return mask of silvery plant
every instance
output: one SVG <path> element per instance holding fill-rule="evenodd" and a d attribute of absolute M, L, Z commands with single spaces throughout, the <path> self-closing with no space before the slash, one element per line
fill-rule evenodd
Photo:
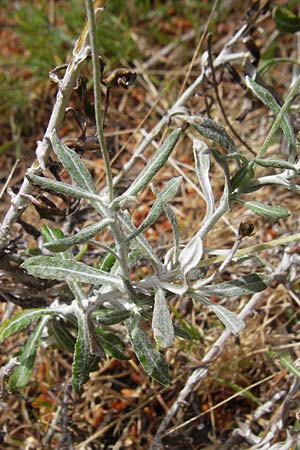
<path fill-rule="evenodd" d="M 249 159 L 235 147 L 234 142 L 222 126 L 204 116 L 193 116 L 178 102 L 168 115 L 169 130 L 165 140 L 124 193 L 116 194 L 103 137 L 99 83 L 94 83 L 97 131 L 104 160 L 107 184 L 106 189 L 99 193 L 87 168 L 76 151 L 66 146 L 58 137 L 59 128 L 53 120 L 39 149 L 39 170 L 28 170 L 24 188 L 33 190 L 37 186 L 57 194 L 83 200 L 91 205 L 99 217 L 97 221 L 72 235 L 64 235 L 62 231 L 47 225 L 42 226 L 43 254 L 29 258 L 22 264 L 29 274 L 44 279 L 64 281 L 72 292 L 73 300 L 66 305 L 57 298 L 49 307 L 26 309 L 4 322 L 0 329 L 0 342 L 34 323 L 33 330 L 19 356 L 8 363 L 3 373 L 9 377 L 9 390 L 20 389 L 29 382 L 37 351 L 44 339 L 52 332 L 63 347 L 73 352 L 72 386 L 77 391 L 88 381 L 90 372 L 97 369 L 99 363 L 105 354 L 121 359 L 127 359 L 126 346 L 131 346 L 145 372 L 162 385 L 171 384 L 164 350 L 173 346 L 175 337 L 190 338 L 187 332 L 174 324 L 169 305 L 174 296 L 186 296 L 212 310 L 227 329 L 236 335 L 246 326 L 239 316 L 218 303 L 211 301 L 211 297 L 224 297 L 248 295 L 264 290 L 272 281 L 272 276 L 262 273 L 253 273 L 224 282 L 219 282 L 222 272 L 238 254 L 238 248 L 243 238 L 252 232 L 252 225 L 241 224 L 232 249 L 222 256 L 220 265 L 216 270 L 209 259 L 204 260 L 203 241 L 216 224 L 230 209 L 235 202 L 257 215 L 277 220 L 288 216 L 290 212 L 280 206 L 265 204 L 247 199 L 247 195 L 269 185 L 277 185 L 299 193 L 299 188 L 294 181 L 299 169 L 299 163 L 294 163 L 296 140 L 286 111 L 300 82 L 295 83 L 283 107 L 279 106 L 268 90 L 247 76 L 246 85 L 277 117 L 268 137 L 269 141 L 280 126 L 283 130 L 291 156 L 289 161 L 265 157 L 268 140 L 255 158 Z M 178 223 L 171 204 L 183 181 L 180 177 L 174 177 L 160 190 L 152 183 L 155 176 L 164 166 L 182 136 L 192 140 L 196 174 L 206 205 L 206 214 L 194 235 L 185 243 L 181 243 Z M 163 257 L 159 256 L 143 234 L 164 213 L 173 230 L 173 244 Z M 40 176 L 44 165 L 42 145 L 49 151 L 50 145 L 61 164 L 70 176 L 71 184 Z M 107 254 L 96 267 L 77 260 L 76 249 L 84 243 L 91 242 L 96 235 Z M 150 186 L 156 198 L 147 216 L 137 228 L 131 219 L 132 205 L 137 204 L 139 195 Z M 220 199 L 215 200 L 210 177 L 211 160 L 220 166 L 224 177 L 224 189 Z M 95 76 L 99 76 L 98 57 L 94 40 L 90 38 L 90 45 L 85 43 L 74 57 L 84 59 L 82 52 L 91 52 Z M 147 261 L 152 270 L 142 280 L 133 281 L 132 272 L 139 260 Z M 101 233 L 111 234 L 114 245 L 106 246 L 101 240 Z M 256 170 L 258 166 L 268 168 L 268 175 L 257 177 Z M 126 331 L 128 338 L 120 339 L 120 323 Z M 202 78 L 210 74 L 204 58 Z M 70 70 L 77 66 L 73 59 Z M 92 25 L 94 18 L 89 10 Z M 227 46 L 225 57 L 229 59 Z M 62 93 L 64 85 L 62 81 L 60 87 Z M 15 203 L 23 201 L 20 196 Z"/>

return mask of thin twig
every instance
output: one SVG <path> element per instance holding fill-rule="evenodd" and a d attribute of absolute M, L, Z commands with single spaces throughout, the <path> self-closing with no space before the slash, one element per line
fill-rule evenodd
<path fill-rule="evenodd" d="M 8 185 L 11 180 L 14 173 L 18 164 L 20 161 L 20 159 L 17 159 L 10 172 L 9 176 L 8 176 L 6 181 L 1 191 L 0 195 L 0 199 L 1 199 Z"/>
<path fill-rule="evenodd" d="M 215 0 L 213 5 L 209 16 L 206 22 L 203 30 L 198 44 L 194 53 L 190 64 L 181 87 L 179 94 L 180 95 L 182 94 L 186 86 L 187 82 L 189 78 L 200 50 L 202 46 L 204 40 L 207 34 L 208 28 L 214 14 L 219 2 L 219 0 Z"/>
<path fill-rule="evenodd" d="M 256 156 L 256 154 L 251 148 L 240 136 L 236 131 L 229 121 L 228 116 L 223 106 L 220 96 L 217 83 L 215 72 L 212 55 L 211 42 L 211 34 L 209 34 L 207 39 L 208 45 L 208 58 L 211 71 L 213 86 L 213 87 L 217 101 L 218 104 L 223 117 L 228 127 L 237 139 L 245 146 L 247 150 L 255 156 Z"/>
<path fill-rule="evenodd" d="M 209 413 L 213 411 L 227 403 L 240 396 L 254 388 L 273 379 L 274 378 L 278 375 L 278 371 L 258 381 L 247 387 L 242 389 L 231 396 L 214 405 L 208 409 L 195 416 L 179 425 L 172 428 L 164 435 L 166 436 L 175 432 L 191 424 L 196 421 L 200 418 Z"/>
<path fill-rule="evenodd" d="M 196 79 L 183 93 L 161 119 L 157 124 L 147 135 L 134 152 L 130 160 L 124 165 L 123 169 L 113 180 L 114 187 L 128 172 L 134 165 L 137 157 L 143 153 L 148 146 L 156 137 L 168 124 L 171 117 L 181 108 L 182 108 L 203 82 L 210 73 L 210 69 L 206 66 L 204 61 L 200 75 Z M 230 53 L 230 48 L 241 38 L 247 29 L 247 24 L 242 26 L 240 30 L 229 40 L 215 60 L 214 67 L 216 69 L 222 66 L 227 62 L 239 60 L 245 57 L 245 52 Z"/>

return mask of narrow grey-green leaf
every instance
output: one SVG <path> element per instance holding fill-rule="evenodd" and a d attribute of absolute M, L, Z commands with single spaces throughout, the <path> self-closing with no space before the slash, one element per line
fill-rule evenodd
<path fill-rule="evenodd" d="M 60 349 L 73 353 L 75 345 L 76 339 L 68 330 L 66 321 L 63 320 L 57 317 L 56 317 L 49 321 L 47 325 L 47 329 L 49 334 L 54 340 L 56 344 Z"/>
<path fill-rule="evenodd" d="M 107 218 L 102 220 L 98 223 L 91 225 L 83 229 L 74 235 L 69 237 L 63 238 L 46 243 L 45 246 L 48 249 L 54 252 L 63 252 L 72 246 L 87 242 L 90 239 L 96 235 L 109 225 L 114 222 L 113 219 Z"/>
<path fill-rule="evenodd" d="M 170 312 L 163 289 L 158 288 L 155 293 L 154 307 L 153 312 L 152 323 L 152 327 L 155 341 L 156 341 L 160 348 L 167 348 L 173 346 L 174 342 L 174 329 Z"/>
<path fill-rule="evenodd" d="M 273 220 L 279 220 L 279 219 L 288 217 L 290 215 L 290 211 L 287 210 L 279 206 L 275 205 L 270 206 L 256 201 L 247 201 L 242 204 L 248 209 L 258 216 L 269 218 Z"/>
<path fill-rule="evenodd" d="M 145 167 L 140 173 L 128 189 L 124 193 L 122 196 L 134 196 L 138 194 L 141 190 L 147 186 L 150 181 L 163 166 L 167 160 L 174 148 L 182 132 L 182 128 L 177 128 L 171 132 L 162 145 L 156 152 L 152 159 L 148 163 Z"/>
<path fill-rule="evenodd" d="M 97 336 L 100 341 L 101 345 L 106 353 L 110 356 L 122 360 L 127 360 L 130 358 L 126 352 L 126 347 L 123 341 L 115 334 L 110 331 L 97 327 L 95 329 Z"/>
<path fill-rule="evenodd" d="M 167 202 L 171 200 L 177 192 L 181 182 L 182 178 L 181 177 L 177 177 L 168 181 L 167 185 L 158 195 L 158 197 L 152 206 L 150 211 L 147 216 L 139 227 L 124 240 L 124 244 L 125 243 L 133 239 L 143 231 L 147 228 L 151 226 L 162 213 Z"/>
<path fill-rule="evenodd" d="M 91 349 L 92 345 L 90 337 L 90 333 L 88 321 L 86 313 L 78 308 L 76 312 L 78 324 L 78 332 L 74 351 L 72 369 L 72 385 L 74 390 L 79 391 L 84 383 L 88 381 L 90 372 L 96 369 L 97 362 L 99 359 L 96 355 L 91 353 Z"/>
<path fill-rule="evenodd" d="M 184 278 L 188 272 L 197 266 L 201 259 L 203 252 L 203 245 L 202 240 L 200 236 L 196 234 L 191 240 L 184 248 L 179 255 L 179 261 L 181 268 L 182 273 Z"/>
<path fill-rule="evenodd" d="M 174 239 L 175 248 L 174 257 L 175 262 L 177 262 L 178 258 L 180 241 L 180 235 L 178 222 L 175 214 L 172 209 L 169 205 L 165 205 L 164 209 L 172 228 Z"/>
<path fill-rule="evenodd" d="M 45 315 L 62 314 L 68 310 L 64 307 L 59 308 L 38 308 L 28 309 L 20 312 L 11 318 L 2 323 L 0 329 L 0 342 L 2 342 L 8 337 L 22 330 L 30 325 L 34 321 Z"/>
<path fill-rule="evenodd" d="M 296 170 L 293 164 L 292 164 L 287 161 L 281 159 L 271 158 L 262 159 L 260 158 L 256 158 L 252 161 L 259 165 L 265 167 L 275 168 L 286 169 L 296 171 Z"/>
<path fill-rule="evenodd" d="M 64 239 L 65 238 L 64 234 L 61 230 L 53 228 L 46 224 L 43 224 L 41 228 L 41 233 L 45 244 L 50 243 L 56 241 L 60 239 Z M 58 255 L 62 259 L 75 259 L 71 250 L 70 249 L 66 249 Z"/>
<path fill-rule="evenodd" d="M 197 174 L 198 179 L 203 193 L 207 208 L 205 218 L 203 219 L 204 221 L 212 215 L 214 211 L 215 206 L 213 193 L 212 188 L 209 177 L 210 163 L 210 158 L 208 150 L 208 146 L 204 142 L 194 138 L 193 143 L 193 149 L 195 162 L 195 166 Z"/>
<path fill-rule="evenodd" d="M 255 96 L 259 98 L 265 106 L 267 106 L 276 116 L 280 113 L 281 108 L 271 93 L 271 92 L 257 83 L 248 76 L 247 75 L 245 79 L 248 88 L 253 92 Z M 290 119 L 287 113 L 286 113 L 283 118 L 280 125 L 290 145 L 294 147 L 296 143 L 296 139 Z"/>
<path fill-rule="evenodd" d="M 103 308 L 103 309 L 96 311 L 95 310 L 92 314 L 92 318 L 96 320 L 98 322 L 104 325 L 111 325 L 116 324 L 122 322 L 130 317 L 131 313 L 129 310 L 121 309 Z"/>
<path fill-rule="evenodd" d="M 92 193 L 96 193 L 96 189 L 93 181 L 91 176 L 86 167 L 76 152 L 65 145 L 61 143 L 54 128 L 50 136 L 50 140 L 52 144 L 54 150 L 60 161 L 71 176 L 74 182 L 81 188 L 87 191 Z"/>
<path fill-rule="evenodd" d="M 76 281 L 98 285 L 102 284 L 111 286 L 123 292 L 124 292 L 124 285 L 122 279 L 118 276 L 107 273 L 98 269 L 95 269 L 83 263 L 70 259 L 62 260 L 61 258 L 54 256 L 39 256 L 31 258 L 22 264 L 30 274 L 41 278 L 68 281 Z"/>
<path fill-rule="evenodd" d="M 200 121 L 194 121 L 192 125 L 201 135 L 206 137 L 210 139 L 214 142 L 222 146 L 226 150 L 231 153 L 232 152 L 236 152 L 236 148 L 234 142 L 230 136 L 229 136 L 224 127 L 219 124 L 211 119 L 205 118 Z"/>
<path fill-rule="evenodd" d="M 140 252 L 152 263 L 156 270 L 163 271 L 163 266 L 150 244 L 143 234 L 139 234 L 136 238 L 135 242 L 139 248 Z M 135 232 L 137 228 L 132 224 L 131 219 L 127 211 L 123 211 L 119 213 L 118 218 L 120 222 L 123 229 L 125 228 L 125 231 L 131 233 Z"/>
<path fill-rule="evenodd" d="M 231 192 L 235 191 L 237 188 L 240 193 L 245 191 L 250 183 L 254 176 L 254 173 L 252 165 L 248 164 L 240 167 L 235 173 L 230 180 L 230 188 Z"/>
<path fill-rule="evenodd" d="M 190 294 L 192 298 L 199 301 L 210 308 L 217 316 L 227 329 L 234 334 L 237 334 L 244 329 L 245 325 L 244 321 L 235 314 L 222 306 L 209 300 L 200 293 L 196 292 L 196 291 Z"/>
<path fill-rule="evenodd" d="M 236 279 L 221 283 L 212 285 L 205 287 L 200 291 L 206 296 L 215 296 L 219 297 L 234 296 L 240 296 L 244 295 L 253 294 L 264 290 L 272 283 L 273 277 L 267 275 L 262 273 L 253 273 Z"/>
<path fill-rule="evenodd" d="M 147 374 L 160 383 L 165 386 L 169 386 L 170 382 L 167 363 L 164 357 L 160 352 L 153 348 L 150 340 L 140 324 L 140 316 L 137 314 L 126 320 L 125 324 L 127 328 L 132 346 L 135 353 L 143 368 Z"/>
<path fill-rule="evenodd" d="M 9 380 L 9 390 L 11 391 L 23 388 L 28 384 L 34 364 L 36 356 L 37 351 L 40 343 L 40 339 L 45 325 L 49 318 L 49 316 L 45 316 L 47 317 L 43 317 L 33 332 L 28 339 L 18 359 L 20 365 L 15 368 Z"/>
<path fill-rule="evenodd" d="M 101 203 L 101 198 L 96 194 L 87 191 L 78 187 L 62 182 L 39 176 L 32 174 L 26 176 L 31 182 L 47 189 L 57 193 L 75 197 L 76 198 L 81 198 Z"/>

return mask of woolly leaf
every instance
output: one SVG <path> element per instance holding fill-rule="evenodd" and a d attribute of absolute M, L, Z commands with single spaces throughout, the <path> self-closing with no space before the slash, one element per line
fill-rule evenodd
<path fill-rule="evenodd" d="M 97 362 L 99 359 L 96 355 L 91 352 L 92 349 L 91 334 L 86 313 L 78 308 L 76 312 L 77 319 L 78 323 L 78 332 L 74 351 L 72 369 L 72 385 L 74 390 L 79 391 L 84 383 L 88 381 L 90 372 L 96 369 Z"/>
<path fill-rule="evenodd" d="M 41 278 L 68 281 L 75 281 L 89 283 L 96 285 L 102 284 L 111 286 L 124 292 L 124 287 L 122 279 L 118 276 L 107 273 L 98 269 L 95 269 L 83 263 L 70 259 L 63 260 L 59 257 L 53 256 L 39 256 L 31 258 L 21 265 L 30 273 L 30 274 Z"/>
<path fill-rule="evenodd" d="M 170 312 L 165 296 L 164 289 L 158 288 L 155 293 L 154 307 L 153 311 L 152 326 L 155 341 L 156 341 L 160 348 L 165 348 L 173 346 L 174 342 L 174 329 Z"/>
<path fill-rule="evenodd" d="M 246 76 L 246 83 L 248 88 L 253 92 L 255 96 L 259 98 L 265 106 L 267 106 L 276 116 L 280 113 L 281 108 L 269 90 L 257 83 L 248 76 Z M 296 140 L 292 125 L 289 117 L 287 112 L 282 119 L 280 125 L 291 147 L 295 147 Z"/>
<path fill-rule="evenodd" d="M 199 235 L 195 235 L 191 240 L 185 247 L 181 252 L 179 256 L 179 261 L 181 268 L 182 273 L 184 278 L 188 272 L 197 266 L 201 259 L 203 252 L 203 245 L 201 237 Z"/>
<path fill-rule="evenodd" d="M 63 252 L 72 246 L 84 243 L 96 235 L 112 223 L 113 223 L 113 219 L 107 218 L 102 220 L 98 223 L 91 225 L 83 229 L 74 235 L 69 237 L 63 238 L 46 243 L 45 247 L 51 251 L 56 252 Z"/>
<path fill-rule="evenodd" d="M 178 128 L 171 132 L 162 145 L 156 152 L 152 159 L 150 160 L 146 166 L 140 173 L 128 189 L 124 193 L 122 196 L 134 196 L 138 194 L 141 190 L 147 186 L 150 181 L 163 166 L 167 160 L 174 148 L 182 132 L 182 128 Z"/>
<path fill-rule="evenodd" d="M 279 220 L 279 219 L 288 217 L 290 215 L 290 211 L 287 210 L 279 206 L 275 205 L 272 206 L 264 204 L 260 202 L 254 201 L 247 201 L 242 204 L 248 209 L 258 216 L 269 218 L 273 220 Z"/>
<path fill-rule="evenodd" d="M 37 351 L 40 343 L 40 339 L 45 325 L 49 318 L 48 316 L 41 319 L 41 320 L 33 332 L 30 336 L 22 350 L 21 354 L 18 358 L 19 365 L 15 368 L 9 380 L 9 390 L 12 391 L 23 388 L 28 384 L 34 364 L 36 356 Z"/>
<path fill-rule="evenodd" d="M 208 219 L 213 214 L 215 206 L 213 193 L 212 188 L 209 177 L 210 163 L 210 158 L 209 154 L 208 147 L 204 142 L 194 138 L 193 143 L 193 147 L 195 163 L 196 170 L 198 178 L 204 197 L 206 204 L 206 214 L 204 220 Z"/>
<path fill-rule="evenodd" d="M 165 358 L 160 352 L 153 348 L 150 340 L 143 329 L 140 324 L 140 316 L 137 314 L 126 320 L 125 324 L 127 328 L 132 346 L 135 353 L 146 373 L 155 380 L 165 386 L 169 386 L 170 383 L 167 364 Z"/>
<path fill-rule="evenodd" d="M 239 296 L 251 294 L 263 291 L 265 289 L 272 283 L 273 277 L 266 275 L 262 273 L 253 273 L 243 277 L 232 280 L 225 282 L 204 287 L 201 291 L 206 296 L 215 296 L 219 297 L 234 296 Z"/>
<path fill-rule="evenodd" d="M 71 196 L 76 198 L 80 198 L 86 199 L 92 201 L 96 201 L 101 203 L 101 198 L 97 194 L 91 193 L 86 190 L 80 188 L 66 183 L 39 176 L 30 173 L 27 177 L 29 181 L 36 185 L 43 187 L 48 190 L 61 194 Z"/>
<path fill-rule="evenodd" d="M 45 315 L 62 314 L 65 308 L 64 307 L 60 308 L 41 308 L 27 309 L 20 312 L 11 318 L 2 323 L 0 329 L 0 342 L 2 342 L 8 337 L 22 330 L 30 325 L 34 321 Z"/>
<path fill-rule="evenodd" d="M 168 181 L 166 186 L 158 195 L 157 199 L 152 206 L 150 212 L 138 228 L 125 239 L 124 243 L 130 241 L 138 235 L 147 228 L 151 226 L 162 213 L 168 201 L 172 199 L 177 192 L 182 178 L 181 177 L 177 177 Z"/>
<path fill-rule="evenodd" d="M 53 130 L 50 136 L 50 140 L 54 150 L 60 161 L 64 167 L 69 173 L 76 184 L 82 189 L 88 192 L 92 193 L 96 193 L 96 189 L 93 181 L 91 176 L 86 167 L 76 152 L 65 145 L 61 143 L 60 139 L 57 135 L 56 130 Z"/>
<path fill-rule="evenodd" d="M 199 301 L 210 308 L 217 316 L 227 329 L 234 334 L 238 333 L 244 329 L 245 325 L 244 321 L 238 317 L 235 313 L 232 312 L 220 305 L 209 300 L 199 292 L 195 291 L 195 292 L 190 293 L 191 297 Z"/>

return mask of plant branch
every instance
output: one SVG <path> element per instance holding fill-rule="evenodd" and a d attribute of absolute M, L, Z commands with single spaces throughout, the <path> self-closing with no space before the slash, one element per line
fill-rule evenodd
<path fill-rule="evenodd" d="M 89 27 L 90 45 L 91 47 L 93 70 L 94 98 L 95 115 L 97 132 L 104 164 L 107 184 L 109 202 L 113 201 L 113 193 L 112 172 L 111 172 L 109 155 L 106 146 L 103 129 L 103 122 L 101 108 L 101 99 L 100 76 L 100 68 L 98 54 L 98 50 L 96 28 L 96 22 L 94 8 L 92 0 L 85 0 L 85 3 Z"/>
<path fill-rule="evenodd" d="M 256 156 L 256 154 L 246 142 L 239 135 L 231 124 L 228 118 L 228 115 L 225 110 L 222 103 L 219 92 L 218 87 L 213 60 L 212 54 L 211 41 L 211 34 L 209 34 L 208 37 L 207 41 L 208 45 L 208 58 L 212 76 L 213 87 L 217 101 L 218 104 L 223 117 L 228 127 L 234 135 L 240 142 L 252 155 Z"/>
<path fill-rule="evenodd" d="M 292 235 L 283 237 L 259 244 L 254 245 L 249 247 L 237 250 L 234 256 L 235 258 L 247 256 L 264 250 L 268 250 L 272 248 L 277 248 L 281 246 L 290 244 L 294 242 L 300 241 L 300 233 Z M 204 260 L 199 263 L 198 267 L 205 267 L 222 262 L 227 258 L 227 255 L 220 255 Z"/>
<path fill-rule="evenodd" d="M 199 364 L 200 367 L 193 372 L 189 377 L 184 387 L 179 394 L 177 398 L 167 413 L 160 425 L 154 438 L 151 450 L 161 450 L 162 438 L 165 433 L 165 431 L 173 418 L 182 405 L 186 405 L 186 400 L 193 390 L 196 385 L 205 378 L 208 372 L 208 365 L 222 353 L 226 342 L 231 335 L 230 331 L 225 330 L 205 355 Z M 266 291 L 254 294 L 241 311 L 238 316 L 242 319 L 245 319 L 255 307 L 259 300 L 264 296 Z M 287 265 L 291 263 L 291 258 L 288 263 L 284 257 L 277 267 L 274 272 L 274 277 L 282 272 L 283 269 L 287 271 Z"/>
<path fill-rule="evenodd" d="M 56 100 L 43 140 L 38 142 L 36 151 L 37 159 L 32 165 L 27 174 L 41 175 L 42 170 L 46 167 L 51 148 L 50 142 L 48 138 L 53 129 L 59 129 L 64 118 L 65 110 L 68 105 L 71 94 L 80 72 L 81 67 L 88 55 L 89 50 L 87 46 L 72 59 L 67 68 L 63 79 L 59 81 L 59 88 L 57 94 Z M 28 196 L 32 193 L 35 188 L 29 181 L 26 176 L 17 195 L 12 200 L 11 205 L 4 218 L 0 228 L 0 250 L 6 246 L 10 238 L 10 231 L 13 225 L 27 206 L 29 202 Z"/>
<path fill-rule="evenodd" d="M 272 139 L 280 126 L 280 124 L 292 101 L 295 95 L 298 93 L 300 85 L 300 75 L 299 75 L 294 84 L 290 90 L 286 99 L 283 105 L 272 126 L 263 144 L 258 153 L 257 158 L 262 158 L 264 155 Z"/>
<path fill-rule="evenodd" d="M 136 149 L 130 160 L 124 165 L 123 169 L 113 180 L 113 184 L 117 185 L 122 178 L 134 165 L 137 159 L 145 150 L 157 135 L 161 132 L 163 128 L 167 126 L 171 117 L 181 109 L 204 81 L 211 73 L 210 69 L 207 65 L 207 56 L 205 53 L 202 58 L 202 67 L 200 75 L 196 79 L 179 97 L 170 109 L 166 113 L 157 124 L 147 135 L 141 143 Z M 226 62 L 238 60 L 244 58 L 245 54 L 244 52 L 231 53 L 230 49 L 244 34 L 248 26 L 243 25 L 239 31 L 231 38 L 221 51 L 217 58 L 215 59 L 214 66 L 215 70 L 223 66 Z"/>

